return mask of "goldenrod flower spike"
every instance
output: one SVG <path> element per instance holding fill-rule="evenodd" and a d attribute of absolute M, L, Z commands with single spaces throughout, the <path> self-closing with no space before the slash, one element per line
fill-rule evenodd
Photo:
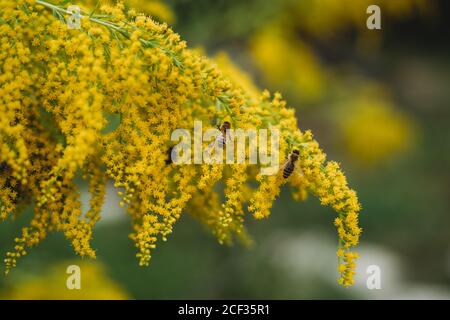
<path fill-rule="evenodd" d="M 249 211 L 257 219 L 268 217 L 273 202 L 286 182 L 292 185 L 296 199 L 303 200 L 309 192 L 339 213 L 335 221 L 339 236 L 340 284 L 352 285 L 356 255 L 349 250 L 357 244 L 361 230 L 358 226 L 359 201 L 335 162 L 326 162 L 325 155 L 309 131 L 303 132 L 298 129 L 294 110 L 287 107 L 280 94 L 258 93 L 247 77 L 223 57 L 218 59 L 223 72 L 212 61 L 189 49 L 170 28 L 132 10 L 126 12 L 121 2 L 114 6 L 102 5 L 94 11 L 82 9 L 81 30 L 68 29 L 64 20 L 67 10 L 48 1 L 20 0 L 0 0 L 0 97 L 0 218 L 4 220 L 16 215 L 27 205 L 34 204 L 34 214 L 31 222 L 15 240 L 15 246 L 5 259 L 7 273 L 16 264 L 17 260 L 53 231 L 63 232 L 77 254 L 95 258 L 95 251 L 90 244 L 94 225 L 101 217 L 101 208 L 104 200 L 106 180 L 111 178 L 121 198 L 120 204 L 130 215 L 134 230 L 131 236 L 138 250 L 137 256 L 140 265 L 147 265 L 158 241 L 167 239 L 182 214 L 188 212 L 209 227 L 221 243 L 232 243 L 235 237 L 244 242 L 249 242 L 244 226 L 244 217 Z M 277 128 L 281 135 L 279 158 L 284 160 L 293 149 L 299 150 L 299 158 L 291 175 L 285 180 L 280 169 L 277 175 L 264 176 L 259 173 L 260 165 L 201 164 L 177 165 L 166 160 L 172 146 L 171 133 L 178 128 L 192 129 L 195 119 L 207 124 L 228 121 L 234 128 Z M 91 197 L 89 211 L 82 212 L 78 187 L 74 181 L 79 176 L 87 181 Z M 224 201 L 214 186 L 221 179 L 224 183 Z M 260 185 L 255 191 L 250 186 L 254 180 Z"/>

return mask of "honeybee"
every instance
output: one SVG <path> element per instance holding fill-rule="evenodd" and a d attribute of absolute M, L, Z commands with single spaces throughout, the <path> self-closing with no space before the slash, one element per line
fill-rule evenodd
<path fill-rule="evenodd" d="M 220 126 L 218 126 L 218 128 L 221 132 L 221 135 L 217 137 L 217 138 L 216 142 L 219 143 L 220 146 L 223 147 L 226 145 L 227 135 L 227 130 L 231 130 L 231 126 L 230 122 L 226 121 Z"/>
<path fill-rule="evenodd" d="M 283 178 L 286 179 L 292 174 L 295 168 L 295 162 L 298 160 L 299 156 L 299 151 L 295 149 L 289 154 L 287 162 L 284 164 L 283 169 Z"/>
<path fill-rule="evenodd" d="M 229 135 L 230 134 L 226 131 L 231 129 L 231 125 L 230 122 L 227 121 L 223 122 L 223 124 L 217 127 L 221 133 L 216 139 L 216 140 L 211 143 L 208 147 L 209 151 L 213 146 L 217 144 L 221 147 L 223 148 L 226 144 L 227 139 L 230 139 Z"/>
<path fill-rule="evenodd" d="M 167 159 L 166 157 L 165 164 L 167 165 L 171 165 L 169 164 L 173 163 L 172 156 L 172 151 L 174 147 L 172 145 L 168 150 L 167 155 Z"/>

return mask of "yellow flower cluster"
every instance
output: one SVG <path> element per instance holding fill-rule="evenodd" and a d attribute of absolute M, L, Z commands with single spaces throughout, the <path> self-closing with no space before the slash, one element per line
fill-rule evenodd
<path fill-rule="evenodd" d="M 161 0 L 124 0 L 123 3 L 126 6 L 132 8 L 128 14 L 134 15 L 136 13 L 144 13 L 152 17 L 165 22 L 171 24 L 175 21 L 175 16 L 171 9 Z M 84 4 L 88 7 L 95 7 L 100 1 L 94 0 L 80 0 L 79 2 Z"/>
<path fill-rule="evenodd" d="M 80 30 L 69 30 L 64 22 L 65 9 L 45 1 L 23 0 L 0 0 L 0 68 L 4 71 L 0 77 L 0 149 L 0 202 L 2 219 L 18 214 L 25 205 L 34 204 L 34 214 L 31 222 L 15 240 L 15 246 L 5 259 L 7 273 L 29 249 L 43 240 L 52 231 L 63 232 L 77 254 L 95 258 L 95 251 L 90 245 L 93 227 L 100 217 L 107 178 L 112 180 L 133 223 L 134 231 L 131 236 L 138 250 L 137 257 L 141 265 L 147 265 L 158 240 L 165 241 L 183 212 L 188 212 L 207 225 L 222 243 L 231 243 L 234 237 L 248 242 L 243 224 L 245 212 L 252 212 L 255 218 L 265 218 L 284 183 L 290 182 L 300 200 L 309 192 L 320 198 L 322 204 L 332 206 L 340 215 L 336 222 L 340 239 L 339 254 L 343 253 L 340 283 L 351 285 L 356 255 L 349 251 L 357 243 L 360 232 L 357 215 L 360 208 L 355 192 L 348 187 L 344 176 L 335 162 L 327 162 L 323 153 L 309 131 L 303 132 L 298 129 L 295 114 L 278 93 L 272 96 L 266 91 L 261 94 L 250 91 L 226 70 L 222 73 L 212 61 L 187 48 L 185 43 L 170 28 L 132 10 L 126 10 L 123 4 L 103 5 L 94 12 L 83 12 Z M 211 126 L 228 120 L 236 128 L 278 128 L 281 134 L 279 157 L 284 160 L 295 148 L 300 153 L 297 167 L 289 179 L 283 179 L 281 169 L 275 176 L 260 176 L 258 165 L 177 165 L 167 160 L 173 143 L 170 138 L 173 130 L 179 128 L 192 129 L 195 119 Z M 87 181 L 91 195 L 90 208 L 86 213 L 82 212 L 79 191 L 74 180 L 79 177 Z M 221 193 L 213 187 L 223 180 L 225 202 L 221 204 Z M 250 187 L 256 180 L 260 184 L 255 191 Z"/>

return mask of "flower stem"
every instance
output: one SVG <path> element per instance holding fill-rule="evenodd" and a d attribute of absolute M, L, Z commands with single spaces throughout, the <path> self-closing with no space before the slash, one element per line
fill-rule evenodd
<path fill-rule="evenodd" d="M 130 35 L 129 31 L 124 27 L 110 21 L 104 19 L 93 17 L 92 13 L 90 14 L 81 14 L 81 17 L 86 16 L 91 22 L 99 24 L 108 28 L 109 29 L 119 33 L 126 38 L 129 39 Z M 183 68 L 182 64 L 174 52 L 171 51 L 166 48 L 162 47 L 157 39 L 153 39 L 147 40 L 143 38 L 139 38 L 139 40 L 144 47 L 157 48 L 161 49 L 165 53 L 170 56 L 175 66 L 182 70 Z M 35 0 L 36 3 L 59 13 L 70 15 L 73 13 L 64 8 L 42 0 Z"/>

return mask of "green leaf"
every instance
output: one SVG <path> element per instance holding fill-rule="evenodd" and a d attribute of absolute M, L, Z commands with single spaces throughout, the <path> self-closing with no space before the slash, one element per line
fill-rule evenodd
<path fill-rule="evenodd" d="M 91 18 L 94 14 L 98 8 L 100 4 L 100 0 L 99 2 L 98 0 L 96 5 L 89 15 L 89 18 Z"/>

